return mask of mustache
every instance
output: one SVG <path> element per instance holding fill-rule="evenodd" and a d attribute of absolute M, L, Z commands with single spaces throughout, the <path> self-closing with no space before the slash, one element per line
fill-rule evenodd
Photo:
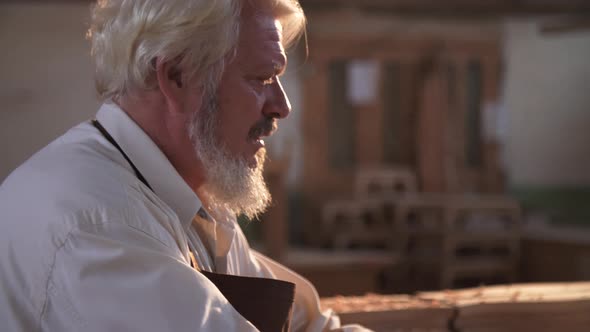
<path fill-rule="evenodd" d="M 266 117 L 254 125 L 250 130 L 248 136 L 251 139 L 257 139 L 263 136 L 269 136 L 276 131 L 278 126 L 275 118 Z"/>

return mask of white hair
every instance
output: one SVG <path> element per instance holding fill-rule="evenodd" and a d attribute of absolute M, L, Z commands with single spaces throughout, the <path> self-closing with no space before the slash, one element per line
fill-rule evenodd
<path fill-rule="evenodd" d="M 270 10 L 283 26 L 283 43 L 287 46 L 292 44 L 303 31 L 305 24 L 305 17 L 297 0 L 98 0 L 92 11 L 92 22 L 88 34 L 92 47 L 92 55 L 95 66 L 95 77 L 97 92 L 101 98 L 106 99 L 125 94 L 133 89 L 151 89 L 156 86 L 154 60 L 160 58 L 169 61 L 176 60 L 189 77 L 199 76 L 208 93 L 217 86 L 222 74 L 226 58 L 235 52 L 239 34 L 240 12 L 244 1 L 256 8 Z"/>

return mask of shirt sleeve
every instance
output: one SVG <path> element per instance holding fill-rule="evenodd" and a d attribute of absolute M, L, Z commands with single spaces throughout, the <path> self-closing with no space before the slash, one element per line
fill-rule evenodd
<path fill-rule="evenodd" d="M 255 327 L 238 313 L 213 284 L 203 275 L 189 266 L 180 253 L 141 231 L 120 223 L 85 224 L 72 232 L 56 255 L 47 286 L 47 298 L 41 320 L 42 331 L 164 331 L 176 332 L 191 331 L 258 331 Z"/>

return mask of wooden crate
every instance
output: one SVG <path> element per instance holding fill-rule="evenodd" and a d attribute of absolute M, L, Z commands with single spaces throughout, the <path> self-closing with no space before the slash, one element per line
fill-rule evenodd
<path fill-rule="evenodd" d="M 362 198 L 373 198 L 380 197 L 384 195 L 399 194 L 415 192 L 417 191 L 416 177 L 414 173 L 408 169 L 402 168 L 381 168 L 379 169 L 361 169 L 357 172 L 355 180 L 355 188 L 356 196 Z"/>
<path fill-rule="evenodd" d="M 520 208 L 516 201 L 506 197 L 498 196 L 488 196 L 465 195 L 450 197 L 445 210 L 445 234 L 443 244 L 443 259 L 441 275 L 441 287 L 446 288 L 452 287 L 461 280 L 470 280 L 478 282 L 503 283 L 516 282 L 520 253 L 520 233 L 521 225 Z"/>
<path fill-rule="evenodd" d="M 387 198 L 394 207 L 395 215 L 394 228 L 398 238 L 406 240 L 403 249 L 415 266 L 414 271 L 422 270 L 417 265 L 438 266 L 439 283 L 434 287 L 449 288 L 461 282 L 515 282 L 518 269 L 520 232 L 520 208 L 514 200 L 499 196 L 475 195 L 409 194 L 401 196 L 392 196 Z M 433 287 L 430 283 L 422 286 L 418 282 L 417 287 Z M 408 276 L 411 280 L 414 276 Z"/>
<path fill-rule="evenodd" d="M 392 230 L 391 225 L 384 220 L 380 201 L 369 199 L 356 199 L 352 200 L 335 200 L 329 201 L 322 207 L 322 228 L 324 233 L 329 235 L 329 244 L 334 247 L 342 249 L 354 246 L 367 247 L 372 247 L 377 246 L 385 248 L 389 248 L 391 244 Z"/>

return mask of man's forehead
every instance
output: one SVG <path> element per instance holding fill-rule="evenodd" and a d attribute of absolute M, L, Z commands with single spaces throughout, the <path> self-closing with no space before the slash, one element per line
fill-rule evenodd
<path fill-rule="evenodd" d="M 251 0 L 246 2 L 246 5 L 242 9 L 241 13 L 240 13 L 242 24 L 252 22 L 252 20 L 258 21 L 262 27 L 267 27 L 271 29 L 278 29 L 282 34 L 282 26 L 279 20 L 268 5 L 267 1 Z"/>
<path fill-rule="evenodd" d="M 260 14 L 253 15 L 244 20 L 241 33 L 239 49 L 238 53 L 243 52 L 253 56 L 249 56 L 243 60 L 255 65 L 259 62 L 263 62 L 267 65 L 272 65 L 275 72 L 281 72 L 286 65 L 286 58 L 282 42 L 282 27 L 280 21 L 269 15 Z"/>
<path fill-rule="evenodd" d="M 279 20 L 268 14 L 263 12 L 259 12 L 245 18 L 242 22 L 242 36 L 247 40 L 253 37 L 257 37 L 267 41 L 282 42 L 282 34 L 283 30 L 281 22 Z"/>

